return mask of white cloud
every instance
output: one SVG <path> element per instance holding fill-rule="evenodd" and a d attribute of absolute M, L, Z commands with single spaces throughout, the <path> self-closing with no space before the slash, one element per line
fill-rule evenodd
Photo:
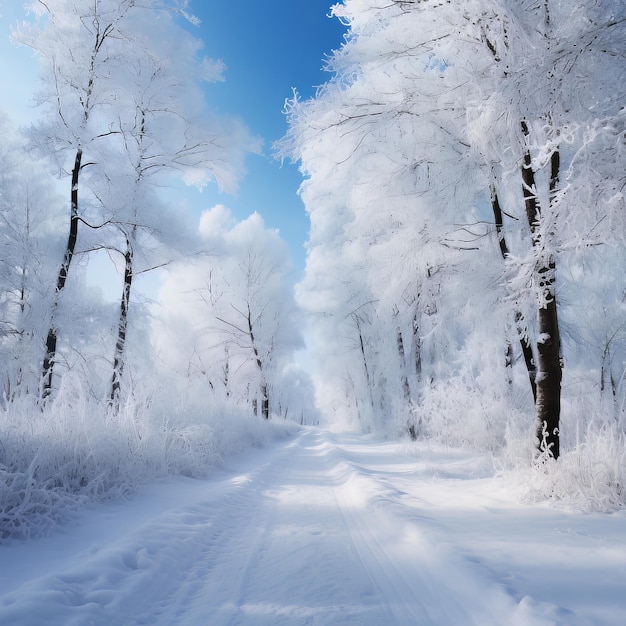
<path fill-rule="evenodd" d="M 203 212 L 200 219 L 199 230 L 201 237 L 205 240 L 211 240 L 222 236 L 224 232 L 231 229 L 235 225 L 235 221 L 229 208 L 222 204 L 217 205 Z"/>
<path fill-rule="evenodd" d="M 3 67 L 0 73 L 0 108 L 7 112 L 17 125 L 25 125 L 35 120 L 38 114 L 34 104 L 33 94 L 38 90 L 38 64 L 31 50 L 26 47 L 13 44 L 11 40 L 11 32 L 15 26 L 25 18 L 25 12 L 21 7 L 21 3 L 15 3 L 17 7 L 7 3 L 0 6 L 2 13 L 0 17 L 0 57 L 3 63 Z"/>
<path fill-rule="evenodd" d="M 199 65 L 198 78 L 209 83 L 218 82 L 224 82 L 225 78 L 224 74 L 227 68 L 223 61 L 220 59 L 213 59 L 206 57 L 204 57 Z"/>

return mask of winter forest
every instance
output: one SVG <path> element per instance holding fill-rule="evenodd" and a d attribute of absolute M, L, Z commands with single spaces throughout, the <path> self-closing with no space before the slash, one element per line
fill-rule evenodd
<path fill-rule="evenodd" d="M 191 8 L 182 0 L 54 0 L 32 2 L 24 21 L 13 28 L 14 43 L 31 49 L 39 62 L 38 122 L 22 128 L 3 113 L 0 152 L 0 282 L 0 539 L 41 536 L 83 502 L 122 497 L 144 481 L 165 475 L 206 476 L 222 457 L 298 427 L 325 425 L 394 440 L 425 441 L 494 456 L 505 473 L 532 484 L 534 500 L 559 500 L 586 510 L 609 512 L 626 506 L 626 4 L 620 0 L 344 0 L 328 10 L 347 27 L 347 35 L 325 59 L 328 80 L 310 100 L 293 93 L 284 106 L 289 131 L 272 146 L 276 159 L 297 162 L 303 177 L 300 192 L 311 222 L 304 276 L 297 282 L 287 246 L 256 212 L 238 222 L 225 206 L 206 207 L 198 223 L 183 202 L 185 188 L 213 186 L 235 194 L 249 154 L 259 151 L 259 141 L 238 118 L 213 111 L 203 86 L 223 80 L 221 62 L 204 57 Z M 107 299 L 92 278 L 103 266 L 115 282 L 116 299 Z M 155 284 L 151 298 L 137 285 Z"/>

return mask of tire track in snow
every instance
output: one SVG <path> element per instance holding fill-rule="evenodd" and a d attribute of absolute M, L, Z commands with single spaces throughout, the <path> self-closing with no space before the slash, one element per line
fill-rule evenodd
<path fill-rule="evenodd" d="M 442 513 L 432 501 L 433 485 L 438 483 L 439 465 L 434 475 L 428 463 L 399 454 L 397 444 L 370 441 L 360 436 L 329 436 L 333 443 L 336 462 L 343 466 L 342 479 L 335 488 L 338 506 L 341 510 L 352 541 L 365 569 L 369 572 L 373 583 L 385 601 L 389 624 L 412 626 L 549 626 L 591 626 L 592 622 L 560 606 L 533 598 L 502 583 L 503 579 L 486 567 L 466 546 L 464 525 Z M 442 483 L 443 499 L 455 496 L 449 485 Z M 420 494 L 420 486 L 429 492 L 429 497 L 423 500 Z M 467 471 L 458 476 L 467 480 Z M 489 536 L 488 527 L 484 532 L 484 538 Z M 454 479 L 458 475 L 445 476 Z"/>
<path fill-rule="evenodd" d="M 201 593 L 211 570 L 220 566 L 222 547 L 233 527 L 238 528 L 247 517 L 251 519 L 255 513 L 255 495 L 265 474 L 273 471 L 273 464 L 290 453 L 290 448 L 297 444 L 297 439 L 261 452 L 262 463 L 244 461 L 247 471 L 216 480 L 198 481 L 198 487 L 207 486 L 207 497 L 192 506 L 167 512 L 108 545 L 95 548 L 90 554 L 79 555 L 80 563 L 66 571 L 36 579 L 0 600 L 0 624 L 7 626 L 51 625 L 106 626 L 155 625 L 161 623 L 171 625 L 184 614 L 195 596 Z M 171 579 L 172 573 L 182 573 L 183 579 Z M 41 614 L 36 610 L 39 605 L 43 607 Z"/>
<path fill-rule="evenodd" d="M 401 524 L 380 510 L 362 506 L 353 495 L 359 488 L 359 480 L 350 478 L 345 485 L 337 489 L 337 500 L 344 517 L 346 526 L 357 553 L 384 601 L 390 624 L 404 625 L 439 626 L 443 624 L 459 624 L 481 626 L 502 626 L 502 616 L 496 616 L 476 605 L 475 600 L 489 594 L 474 583 L 471 571 L 462 574 L 464 568 L 460 560 L 456 562 L 425 539 L 418 526 L 411 524 Z M 444 580 L 440 574 L 442 570 L 455 573 L 451 580 Z M 464 592 L 470 586 L 475 592 L 473 598 L 466 596 Z"/>
<path fill-rule="evenodd" d="M 264 538 L 271 527 L 272 510 L 262 505 L 263 492 L 273 483 L 276 469 L 298 444 L 298 438 L 276 448 L 269 460 L 247 472 L 235 476 L 230 479 L 232 488 L 218 498 L 211 497 L 212 510 L 204 522 L 207 528 L 205 536 L 198 540 L 192 566 L 183 580 L 175 581 L 170 587 L 170 594 L 159 600 L 159 611 L 152 614 L 147 609 L 138 620 L 128 622 L 128 626 L 153 626 L 179 624 L 230 624 L 233 615 L 240 613 L 243 596 L 254 562 L 264 545 Z"/>

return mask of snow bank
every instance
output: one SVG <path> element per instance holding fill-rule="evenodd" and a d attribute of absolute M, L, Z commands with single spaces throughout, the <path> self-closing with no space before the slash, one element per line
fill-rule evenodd
<path fill-rule="evenodd" d="M 208 396 L 197 393 L 187 395 L 166 390 L 129 401 L 117 414 L 109 411 L 91 397 L 76 380 L 74 385 L 65 384 L 58 398 L 43 410 L 31 401 L 8 403 L 0 413 L 0 542 L 43 535 L 88 501 L 125 498 L 145 481 L 169 475 L 204 477 L 225 457 L 282 436 L 296 428 L 293 423 L 264 421 L 240 410 L 212 405 Z"/>

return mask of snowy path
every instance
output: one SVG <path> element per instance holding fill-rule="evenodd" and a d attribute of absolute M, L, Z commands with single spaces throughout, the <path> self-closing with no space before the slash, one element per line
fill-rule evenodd
<path fill-rule="evenodd" d="M 68 626 L 341 625 L 535 626 L 626 625 L 626 515 L 577 515 L 545 507 L 517 505 L 498 480 L 490 478 L 478 462 L 461 453 L 424 451 L 419 456 L 404 455 L 402 445 L 307 429 L 291 439 L 231 460 L 228 467 L 206 481 L 179 479 L 153 485 L 132 502 L 99 506 L 82 514 L 79 525 L 44 540 L 0 547 L 0 625 L 5 626 Z"/>

